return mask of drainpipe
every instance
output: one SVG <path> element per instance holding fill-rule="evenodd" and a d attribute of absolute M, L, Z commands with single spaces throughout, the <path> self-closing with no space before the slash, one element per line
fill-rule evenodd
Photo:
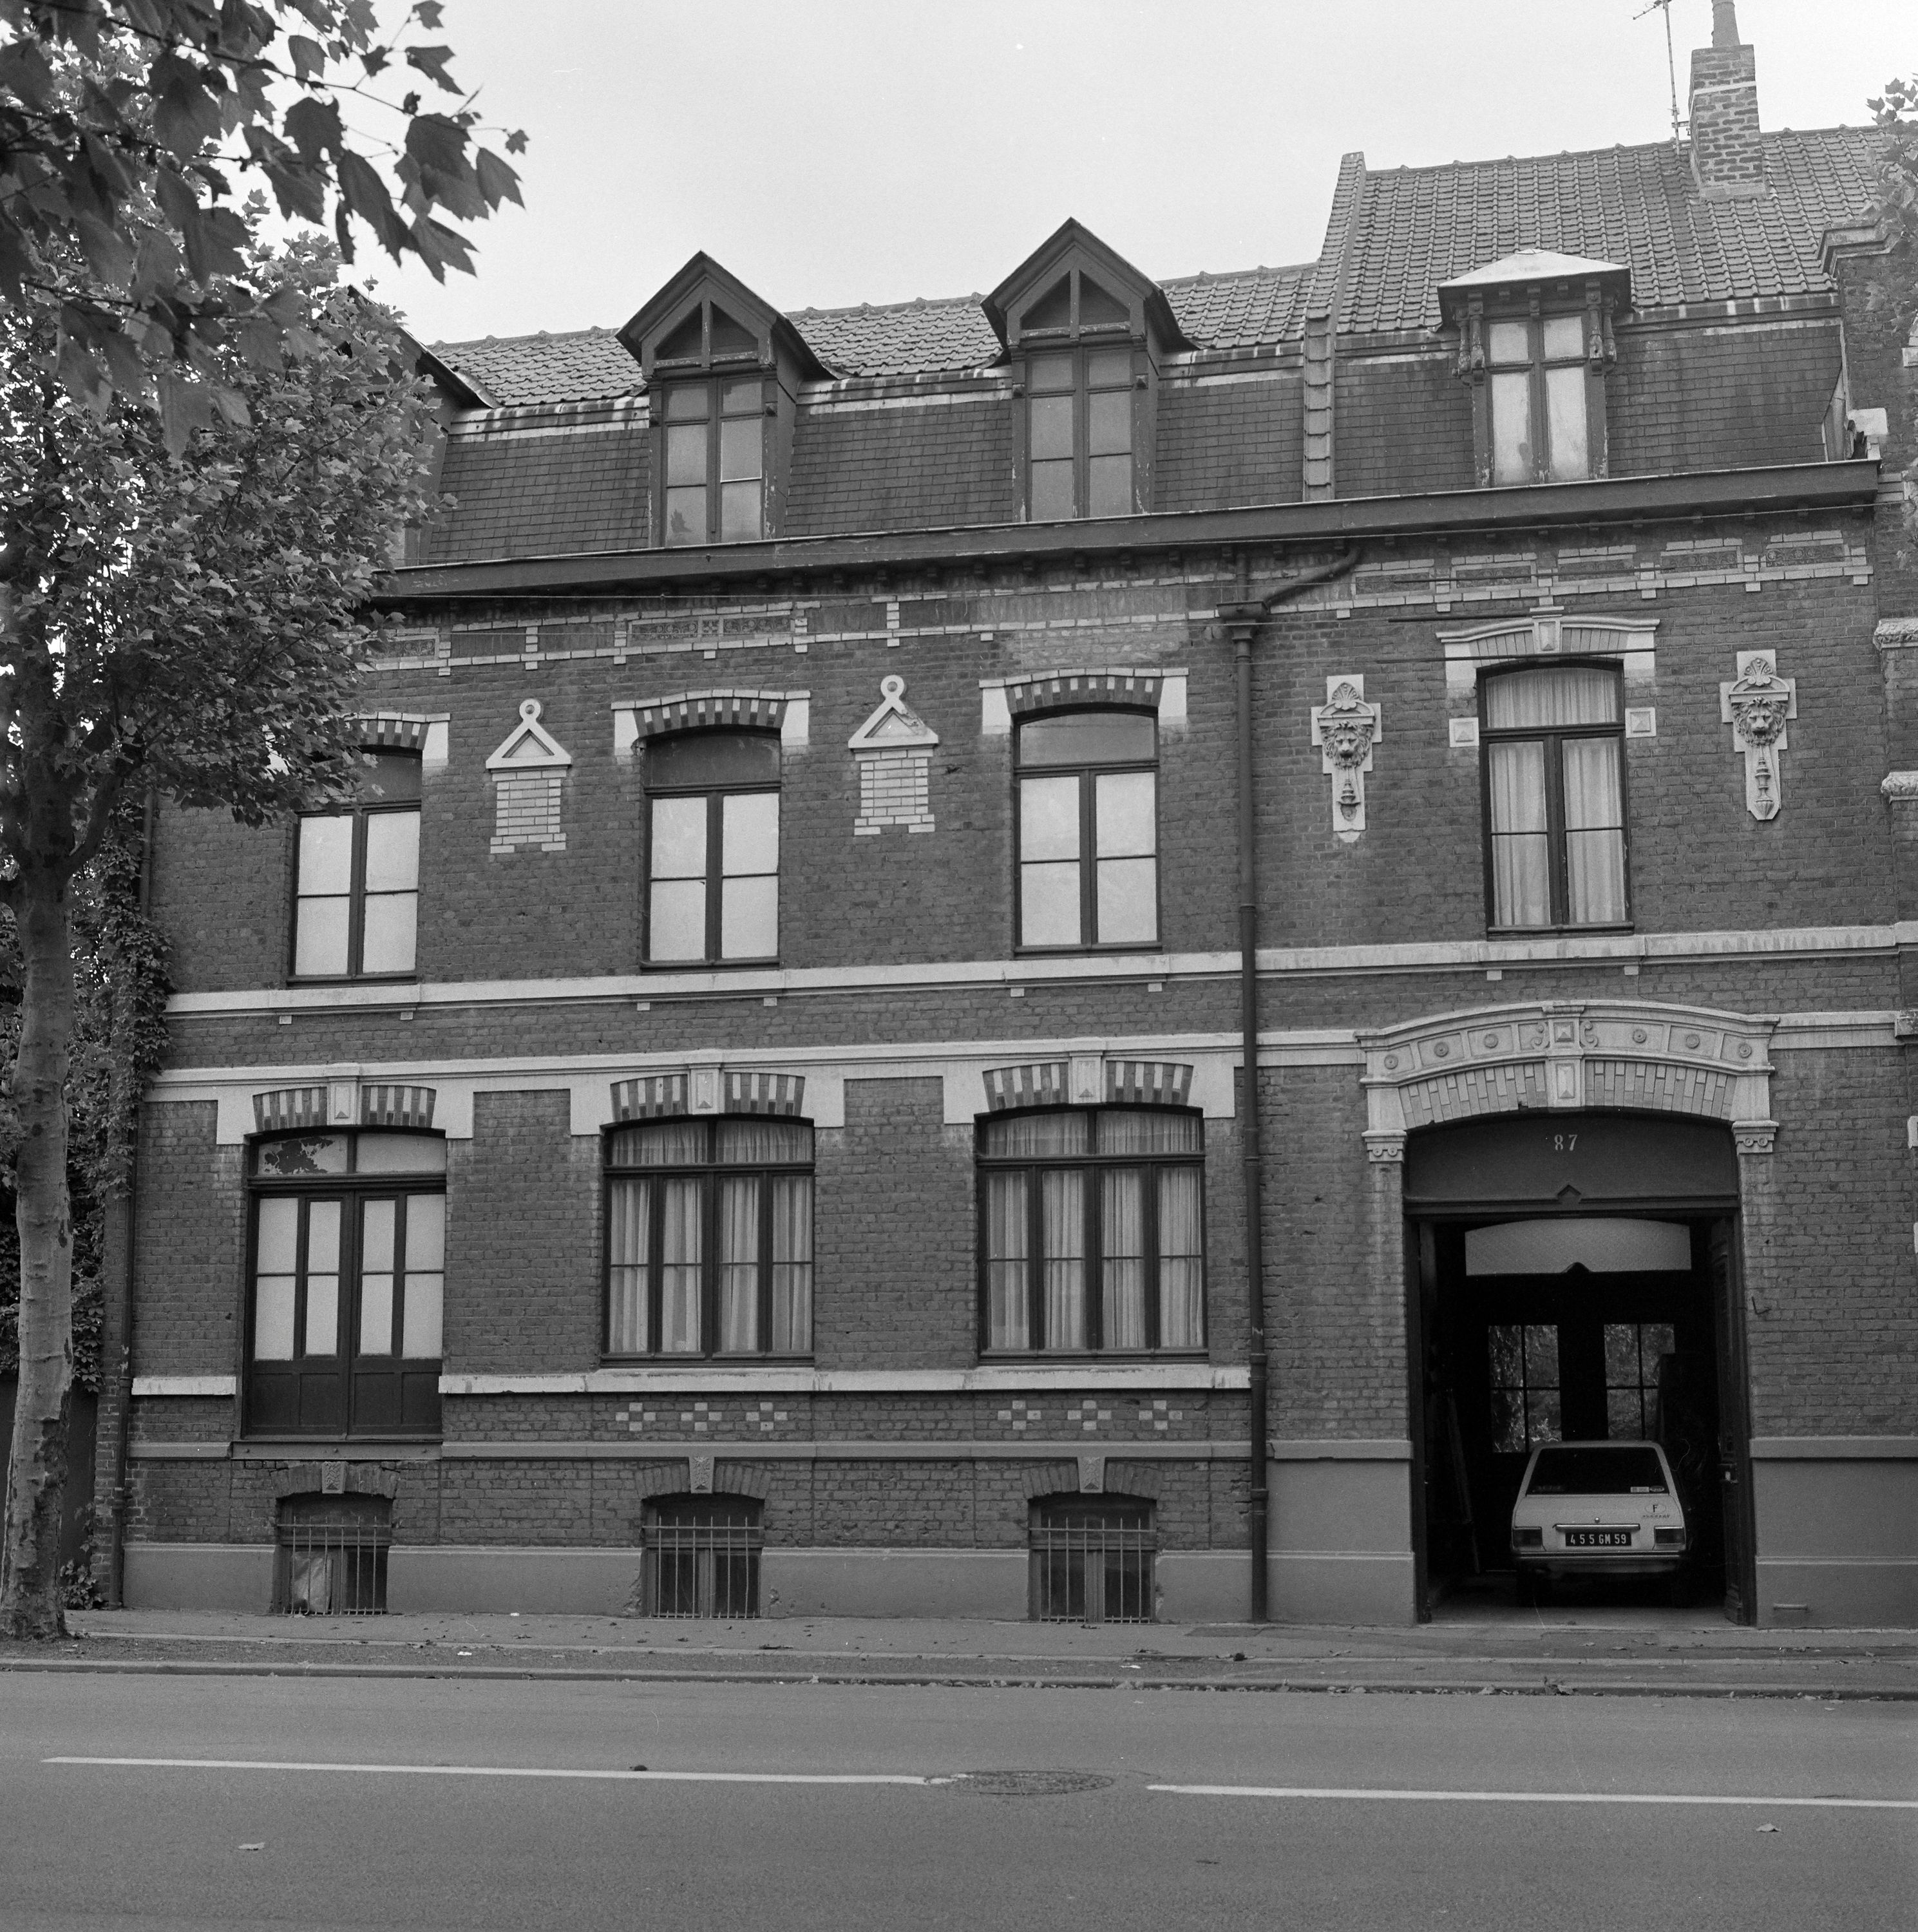
<path fill-rule="evenodd" d="M 1251 1565 L 1250 1620 L 1257 1624 L 1268 1622 L 1269 1525 L 1267 1441 L 1268 1376 L 1262 1222 L 1263 1154 L 1257 1079 L 1259 1031 L 1254 740 L 1252 688 L 1253 645 L 1256 633 L 1274 608 L 1313 586 L 1348 574 L 1358 560 L 1358 550 L 1352 547 L 1328 562 L 1291 577 L 1257 601 L 1246 599 L 1241 560 L 1241 602 L 1220 606 L 1218 618 L 1233 644 L 1236 684 L 1238 917 L 1243 1094 L 1241 1129 L 1248 1328 L 1247 1350 L 1250 1444 L 1248 1522 Z"/>
<path fill-rule="evenodd" d="M 96 1459 L 104 1462 L 107 1480 L 104 1486 L 96 1467 L 95 1496 L 107 1499 L 107 1563 L 103 1589 L 108 1609 L 123 1608 L 125 1539 L 131 1378 L 131 1325 L 134 1285 L 135 1205 L 138 1144 L 137 1125 L 127 1130 L 116 1192 L 110 1198 L 105 1250 L 100 1417 L 95 1442 Z M 157 790 L 149 784 L 144 802 L 137 904 L 144 916 L 151 898 Z M 116 1119 L 121 1095 L 114 1092 Z"/>

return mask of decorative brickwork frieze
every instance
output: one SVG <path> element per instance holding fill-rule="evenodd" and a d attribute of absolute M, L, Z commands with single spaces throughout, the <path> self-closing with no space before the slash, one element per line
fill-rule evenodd
<path fill-rule="evenodd" d="M 632 706 L 634 734 L 639 740 L 682 730 L 717 728 L 779 730 L 785 722 L 789 695 L 783 692 L 731 688 L 682 692 Z"/>
<path fill-rule="evenodd" d="M 363 748 L 416 751 L 423 748 L 429 722 L 424 718 L 385 714 L 362 715 L 356 721 L 359 727 L 359 741 Z"/>
<path fill-rule="evenodd" d="M 1543 1107 L 1547 1104 L 1544 1065 L 1541 1061 L 1472 1070 L 1409 1084 L 1401 1090 L 1407 1126 L 1416 1127 L 1527 1107 Z"/>
<path fill-rule="evenodd" d="M 989 1070 L 983 1073 L 988 1107 L 992 1112 L 1067 1105 L 1068 1063 L 1062 1060 L 1029 1064 Z"/>
<path fill-rule="evenodd" d="M 1015 718 L 1050 710 L 1097 708 L 1157 708 L 1162 680 L 1157 674 L 1121 668 L 1064 671 L 1006 686 L 1007 709 Z"/>
<path fill-rule="evenodd" d="M 803 1076 L 754 1070 L 728 1072 L 725 1075 L 725 1112 L 797 1117 L 803 1111 L 805 1082 Z"/>
<path fill-rule="evenodd" d="M 361 1120 L 362 1125 L 425 1129 L 431 1127 L 437 1096 L 435 1090 L 430 1087 L 368 1082 L 362 1086 Z"/>
<path fill-rule="evenodd" d="M 328 1088 L 323 1084 L 255 1093 L 253 1099 L 256 1130 L 263 1133 L 291 1130 L 323 1129 L 329 1120 Z"/>
<path fill-rule="evenodd" d="M 929 794 L 931 757 L 940 740 L 904 700 L 904 680 L 896 674 L 881 680 L 881 702 L 848 740 L 860 778 L 860 803 L 854 829 L 855 836 L 876 836 L 889 826 L 900 826 L 911 832 L 931 832 L 935 826 Z"/>
<path fill-rule="evenodd" d="M 1692 1067 L 1592 1058 L 1585 1067 L 1586 1104 L 1593 1107 L 1620 1107 L 1729 1118 L 1735 1080 L 1729 1073 Z"/>
<path fill-rule="evenodd" d="M 1191 1064 L 1109 1058 L 1105 1064 L 1106 1100 L 1118 1105 L 1187 1106 L 1194 1070 Z"/>

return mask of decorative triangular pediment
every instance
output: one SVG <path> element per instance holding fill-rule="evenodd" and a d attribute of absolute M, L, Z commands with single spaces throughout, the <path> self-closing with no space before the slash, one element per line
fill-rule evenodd
<path fill-rule="evenodd" d="M 1128 328 L 1133 340 L 1150 338 L 1160 349 L 1190 349 L 1159 286 L 1076 220 L 1068 219 L 982 302 L 982 310 L 1003 344 L 1014 351 L 1028 331 L 1065 335 L 1082 330 Z"/>
<path fill-rule="evenodd" d="M 882 702 L 848 741 L 853 751 L 887 751 L 935 746 L 939 738 L 903 700 L 904 680 L 897 676 L 888 676 L 881 681 Z"/>
<path fill-rule="evenodd" d="M 656 362 L 669 365 L 663 373 L 685 374 L 727 363 L 770 364 L 780 359 L 799 376 L 818 380 L 827 374 L 789 321 L 752 289 L 702 251 L 696 254 L 617 332 L 621 344 L 638 360 L 648 383 L 653 380 Z"/>
<path fill-rule="evenodd" d="M 569 767 L 573 763 L 570 755 L 539 722 L 542 708 L 539 700 L 529 698 L 520 705 L 520 722 L 485 761 L 488 771 L 525 771 Z"/>

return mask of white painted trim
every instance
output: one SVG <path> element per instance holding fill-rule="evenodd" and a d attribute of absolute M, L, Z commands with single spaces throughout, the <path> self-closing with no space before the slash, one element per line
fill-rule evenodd
<path fill-rule="evenodd" d="M 824 1370 L 789 1367 L 710 1369 L 631 1367 L 562 1374 L 530 1375 L 454 1372 L 440 1376 L 440 1394 L 455 1396 L 575 1394 L 863 1394 L 1139 1390 L 1230 1391 L 1249 1388 L 1249 1370 L 1244 1366 L 1181 1364 L 1088 1364 L 1064 1366 L 1048 1364 L 929 1370 Z M 740 1453 L 750 1454 L 752 1444 L 740 1444 Z"/>
<path fill-rule="evenodd" d="M 406 1007 L 547 1004 L 576 1001 L 941 989 L 971 986 L 1236 977 L 1239 962 L 1236 951 L 992 959 L 758 970 L 617 974 L 590 977 L 262 988 L 174 994 L 165 1010 L 173 1018 Z M 1261 949 L 1257 960 L 1261 974 L 1412 971 L 1543 963 L 1888 952 L 1898 945 L 1918 946 L 1918 920 L 1871 926 L 1712 931 Z"/>
<path fill-rule="evenodd" d="M 233 1397 L 238 1392 L 237 1377 L 230 1374 L 136 1375 L 133 1378 L 131 1392 L 134 1397 Z"/>

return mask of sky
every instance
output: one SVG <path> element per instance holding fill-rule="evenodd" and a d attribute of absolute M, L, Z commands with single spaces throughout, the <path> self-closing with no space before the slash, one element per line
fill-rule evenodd
<path fill-rule="evenodd" d="M 1070 215 L 1154 278 L 1304 261 L 1316 256 L 1342 153 L 1359 149 L 1374 170 L 1669 139 L 1670 98 L 1663 20 L 1641 0 L 447 0 L 441 34 L 485 118 L 529 136 L 520 166 L 525 202 L 473 226 L 479 272 L 436 285 L 422 268 L 398 270 L 368 244 L 356 268 L 428 342 L 619 325 L 701 248 L 781 310 L 875 304 L 989 290 Z M 1756 46 L 1760 119 L 1767 129 L 1868 123 L 1867 101 L 1892 74 L 1918 73 L 1918 7 L 1910 0 L 1739 0 L 1740 37 Z M 1709 42 L 1711 0 L 1670 0 L 1681 112 L 1691 48 Z"/>

